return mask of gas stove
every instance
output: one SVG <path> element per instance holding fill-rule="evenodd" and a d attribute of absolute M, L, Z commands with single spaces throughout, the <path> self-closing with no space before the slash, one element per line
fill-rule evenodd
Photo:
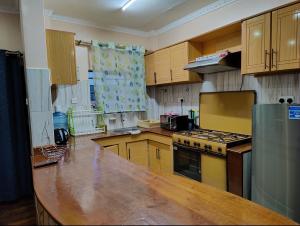
<path fill-rule="evenodd" d="M 212 130 L 202 129 L 198 129 L 200 130 L 184 131 L 178 132 L 173 134 L 173 143 L 181 145 L 185 147 L 189 147 L 196 150 L 213 153 L 219 155 L 225 155 L 228 148 L 247 143 L 251 143 L 251 136 L 247 135 Z"/>

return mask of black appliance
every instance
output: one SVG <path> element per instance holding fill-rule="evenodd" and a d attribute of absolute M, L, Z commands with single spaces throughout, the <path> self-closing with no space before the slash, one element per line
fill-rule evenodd
<path fill-rule="evenodd" d="M 58 145 L 66 145 L 68 140 L 69 134 L 67 130 L 63 128 L 59 128 L 61 129 L 55 129 L 54 132 L 55 143 Z"/>
<path fill-rule="evenodd" d="M 188 116 L 186 115 L 161 115 L 160 118 L 160 124 L 161 128 L 166 129 L 172 131 L 177 131 L 186 130 L 188 129 L 189 121 Z"/>
<path fill-rule="evenodd" d="M 198 148 L 190 147 L 176 143 L 173 143 L 174 159 L 174 169 L 175 173 L 179 174 L 198 181 L 201 181 L 201 153 L 199 149 Z"/>

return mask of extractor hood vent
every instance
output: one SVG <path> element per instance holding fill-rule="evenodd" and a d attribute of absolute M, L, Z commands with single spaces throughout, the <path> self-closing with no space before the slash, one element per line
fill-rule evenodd
<path fill-rule="evenodd" d="M 241 52 L 237 52 L 231 53 L 227 51 L 220 53 L 206 56 L 197 58 L 194 62 L 189 63 L 184 69 L 190 71 L 196 72 L 200 74 L 206 74 L 236 70 L 241 68 Z"/>

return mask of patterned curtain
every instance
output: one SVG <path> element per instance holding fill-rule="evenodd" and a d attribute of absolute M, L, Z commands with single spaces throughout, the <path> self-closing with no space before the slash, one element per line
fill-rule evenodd
<path fill-rule="evenodd" d="M 145 111 L 146 107 L 146 94 L 144 56 L 145 50 L 143 47 L 130 45 L 122 46 L 115 43 L 101 43 L 97 41 L 93 41 L 92 50 L 93 69 L 95 75 L 94 82 L 97 109 L 106 113 L 137 111 Z"/>

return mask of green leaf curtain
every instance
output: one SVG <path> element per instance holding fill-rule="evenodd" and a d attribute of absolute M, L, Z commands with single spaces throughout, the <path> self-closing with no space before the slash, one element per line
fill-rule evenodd
<path fill-rule="evenodd" d="M 146 107 L 146 96 L 145 73 L 145 67 L 144 56 L 145 50 L 142 46 L 126 45 L 121 45 L 111 42 L 107 43 L 103 43 L 96 41 L 92 41 L 92 52 L 93 68 L 95 76 L 95 92 L 97 109 L 102 111 L 105 113 L 124 112 L 135 111 L 145 111 Z"/>

